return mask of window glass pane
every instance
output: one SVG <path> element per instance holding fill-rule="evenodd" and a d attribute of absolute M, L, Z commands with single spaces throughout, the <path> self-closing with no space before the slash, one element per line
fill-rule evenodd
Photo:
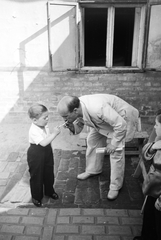
<path fill-rule="evenodd" d="M 133 36 L 134 26 L 135 8 L 116 8 L 115 11 L 114 33 L 114 39 L 113 58 L 113 66 L 131 66 L 132 54 Z"/>
<path fill-rule="evenodd" d="M 106 60 L 106 43 L 107 23 L 107 9 L 105 8 L 85 8 L 85 54 L 84 52 L 85 60 L 85 66 L 105 66 Z"/>

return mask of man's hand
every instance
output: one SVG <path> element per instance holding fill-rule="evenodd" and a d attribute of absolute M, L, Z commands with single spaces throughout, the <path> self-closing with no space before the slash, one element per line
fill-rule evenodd
<path fill-rule="evenodd" d="M 65 123 L 65 128 L 68 128 L 70 131 L 71 132 L 74 134 L 75 133 L 75 129 L 73 123 L 69 123 L 67 120 Z"/>
<path fill-rule="evenodd" d="M 161 149 L 161 140 L 158 141 L 156 141 L 152 146 L 153 151 L 154 150 L 158 150 Z"/>
<path fill-rule="evenodd" d="M 155 204 L 155 208 L 159 211 L 161 211 L 161 201 L 160 197 L 156 200 Z"/>
<path fill-rule="evenodd" d="M 115 152 L 116 148 L 116 147 L 109 143 L 106 147 L 107 154 L 108 152 L 110 154 Z"/>

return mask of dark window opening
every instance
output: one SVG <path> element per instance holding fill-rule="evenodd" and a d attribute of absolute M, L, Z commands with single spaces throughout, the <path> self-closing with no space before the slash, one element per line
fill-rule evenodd
<path fill-rule="evenodd" d="M 114 38 L 113 57 L 113 66 L 131 66 L 132 54 L 133 39 L 134 23 L 135 12 L 135 8 L 116 8 L 115 11 L 114 33 Z"/>
<path fill-rule="evenodd" d="M 85 60 L 85 66 L 105 66 L 106 64 L 106 43 L 107 23 L 107 9 L 103 8 L 85 8 L 85 54 L 84 52 Z"/>

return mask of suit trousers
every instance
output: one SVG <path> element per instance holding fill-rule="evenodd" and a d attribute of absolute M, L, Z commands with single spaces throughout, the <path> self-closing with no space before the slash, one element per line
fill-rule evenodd
<path fill-rule="evenodd" d="M 98 153 L 96 155 L 96 149 L 101 147 L 105 147 L 107 145 L 107 141 L 110 142 L 110 139 L 109 139 L 95 130 L 94 128 L 91 128 L 90 132 L 87 138 L 87 142 L 86 161 L 86 172 L 90 174 L 98 174 L 102 172 L 103 163 L 104 159 L 104 153 Z M 124 146 L 122 151 L 115 151 L 114 153 L 110 154 L 110 169 L 111 167 L 110 176 L 110 184 L 109 188 L 112 190 L 118 190 L 122 187 L 124 178 L 125 164 L 125 155 Z M 123 147 L 123 142 L 122 145 Z"/>
<path fill-rule="evenodd" d="M 50 144 L 45 147 L 40 146 L 42 145 L 31 144 L 27 152 L 27 160 L 29 168 L 30 178 L 30 184 L 31 194 L 32 198 L 37 199 L 35 200 L 41 201 L 43 197 L 44 194 L 48 196 L 52 195 L 54 193 L 54 189 L 53 186 L 54 182 L 53 159 L 53 154 L 52 149 Z"/>

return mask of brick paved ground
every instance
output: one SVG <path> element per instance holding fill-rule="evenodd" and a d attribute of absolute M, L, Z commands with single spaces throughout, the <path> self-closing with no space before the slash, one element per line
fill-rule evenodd
<path fill-rule="evenodd" d="M 44 197 L 43 202 L 45 207 L 90 207 L 120 209 L 140 209 L 143 202 L 143 197 L 138 179 L 134 179 L 132 175 L 136 167 L 138 161 L 138 157 L 126 156 L 125 181 L 119 197 L 114 201 L 107 201 L 107 195 L 109 183 L 109 175 L 110 171 L 109 156 L 106 156 L 104 160 L 103 172 L 101 174 L 91 177 L 84 181 L 77 180 L 77 175 L 85 170 L 85 151 L 75 150 L 77 151 L 61 150 L 59 149 L 54 151 L 55 165 L 55 189 L 59 196 L 59 200 L 54 201 Z M 24 206 L 32 206 L 29 184 L 29 178 L 28 167 L 26 161 L 26 154 L 22 155 L 22 157 L 15 153 L 11 153 L 7 159 L 8 165 L 5 164 L 5 172 L 2 172 L 3 181 L 7 182 L 6 187 L 0 199 L 2 204 L 14 204 Z"/>
<path fill-rule="evenodd" d="M 139 234 L 140 232 L 142 221 L 139 210 L 121 210 L 107 209 L 69 208 L 61 209 L 33 208 L 29 208 L 21 209 L 23 208 L 12 209 L 0 208 L 0 239 L 9 240 L 69 240 L 131 240 L 133 236 Z"/>
<path fill-rule="evenodd" d="M 0 171 L 0 240 L 41 240 L 39 239 L 70 240 L 132 240 L 134 236 L 140 233 L 142 218 L 140 214 L 143 198 L 138 180 L 133 178 L 132 176 L 139 158 L 134 157 L 126 158 L 126 175 L 123 188 L 118 199 L 111 202 L 106 199 L 109 181 L 109 160 L 107 155 L 104 164 L 103 173 L 97 176 L 92 177 L 85 181 L 80 181 L 76 179 L 76 175 L 84 170 L 85 166 L 84 153 L 86 152 L 80 148 L 76 149 L 67 138 L 69 148 L 62 150 L 58 149 L 54 151 L 55 161 L 55 188 L 61 198 L 56 201 L 52 201 L 46 198 L 43 199 L 44 207 L 40 208 L 35 208 L 31 201 L 29 185 L 29 178 L 28 169 L 26 161 L 26 149 L 28 145 L 25 134 L 28 126 L 22 128 L 13 126 L 7 128 L 8 134 L 1 134 Z M 62 143 L 59 138 L 58 144 L 55 144 L 55 147 L 59 146 L 63 147 Z M 11 139 L 8 135 L 12 133 Z"/>

